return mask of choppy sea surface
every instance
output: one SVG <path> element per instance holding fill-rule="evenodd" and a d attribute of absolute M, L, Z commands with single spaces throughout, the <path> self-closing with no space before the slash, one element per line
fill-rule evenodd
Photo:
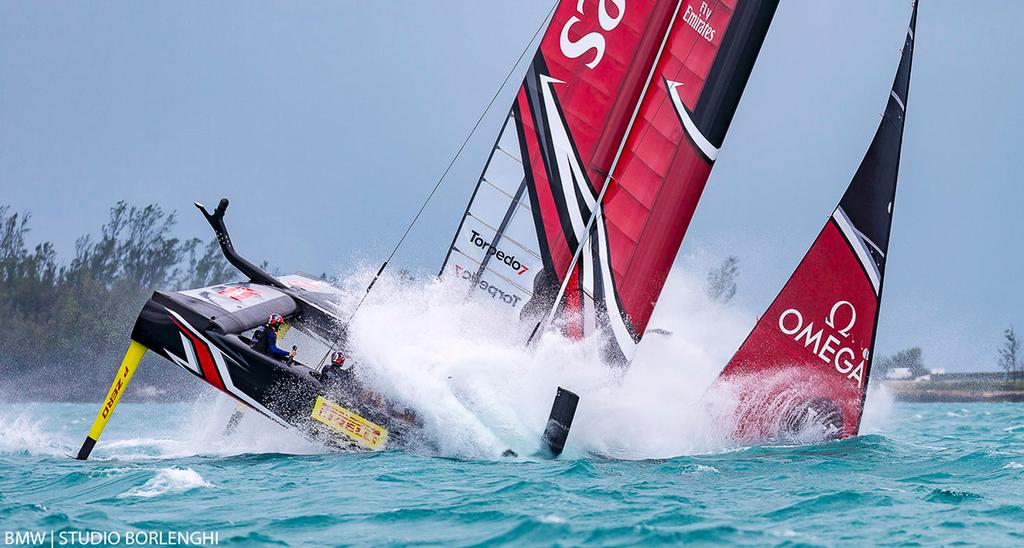
<path fill-rule="evenodd" d="M 896 404 L 879 432 L 844 441 L 802 446 L 733 448 L 714 453 L 653 460 L 613 460 L 577 455 L 553 461 L 530 458 L 466 460 L 390 452 L 375 454 L 334 454 L 281 431 L 268 431 L 249 415 L 233 437 L 223 436 L 224 413 L 205 413 L 197 404 L 122 404 L 89 462 L 74 461 L 65 454 L 76 451 L 97 410 L 95 404 L 0 404 L 0 546 L 8 532 L 216 531 L 219 545 L 540 544 L 738 543 L 764 545 L 943 544 L 1024 545 L 1024 404 Z"/>

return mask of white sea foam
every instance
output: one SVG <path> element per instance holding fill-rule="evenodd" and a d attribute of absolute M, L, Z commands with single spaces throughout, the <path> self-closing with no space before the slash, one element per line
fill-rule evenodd
<path fill-rule="evenodd" d="M 691 475 L 708 474 L 720 473 L 718 469 L 712 466 L 700 464 L 695 465 L 684 473 Z"/>
<path fill-rule="evenodd" d="M 1019 463 L 1014 461 L 1011 461 L 1002 467 L 1002 469 L 1024 469 L 1024 464 Z"/>
<path fill-rule="evenodd" d="M 699 282 L 672 275 L 650 326 L 674 332 L 669 336 L 653 334 L 646 336 L 628 372 L 603 367 L 593 341 L 572 342 L 554 333 L 546 334 L 529 349 L 522 344 L 529 332 L 509 331 L 500 310 L 465 299 L 465 292 L 441 282 L 405 282 L 386 278 L 359 312 L 351 328 L 353 355 L 360 360 L 359 370 L 372 385 L 416 411 L 424 421 L 426 439 L 432 440 L 440 454 L 473 457 L 497 455 L 508 447 L 527 455 L 536 449 L 557 386 L 563 386 L 582 395 L 572 432 L 570 451 L 601 454 L 619 458 L 652 458 L 720 449 L 723 439 L 709 426 L 699 400 L 754 322 L 754 315 L 707 300 Z"/>
<path fill-rule="evenodd" d="M 861 434 L 875 434 L 884 432 L 889 422 L 892 413 L 895 400 L 890 390 L 883 384 L 879 382 L 869 382 L 865 405 L 862 417 Z M 918 415 L 914 418 L 922 418 Z"/>
<path fill-rule="evenodd" d="M 593 341 L 573 342 L 549 332 L 527 350 L 521 343 L 529 333 L 507 329 L 509 322 L 497 315 L 503 312 L 465 298 L 465 291 L 440 282 L 412 282 L 386 278 L 362 308 L 351 327 L 353 353 L 360 361 L 358 371 L 372 385 L 416 411 L 424 421 L 425 435 L 443 455 L 474 457 L 499 455 L 506 447 L 528 455 L 536 448 L 557 386 L 564 386 L 582 396 L 567 450 L 571 454 L 596 454 L 625 459 L 666 457 L 723 450 L 733 445 L 714 419 L 704 394 L 755 322 L 754 313 L 708 300 L 702 289 L 703 281 L 677 270 L 670 277 L 649 327 L 670 331 L 671 335 L 647 334 L 627 372 L 602 366 Z M 881 431 L 893 405 L 887 392 L 872 387 L 865 412 L 865 432 Z"/>
<path fill-rule="evenodd" d="M 313 454 L 325 452 L 326 448 L 304 438 L 296 432 L 278 425 L 251 409 L 245 409 L 242 418 L 233 433 L 226 432 L 226 426 L 237 408 L 234 400 L 218 392 L 205 397 L 194 404 L 191 410 L 183 419 L 175 435 L 181 441 L 178 449 L 185 455 L 197 454 L 223 456 L 227 455 L 276 453 L 289 454 Z"/>
<path fill-rule="evenodd" d="M 39 414 L 23 410 L 9 414 L 0 414 L 0 454 L 21 453 L 28 453 L 34 455 L 63 455 L 67 449 L 61 443 L 60 437 L 49 428 Z"/>
<path fill-rule="evenodd" d="M 214 487 L 199 474 L 190 468 L 164 468 L 156 471 L 156 474 L 143 485 L 132 489 L 118 496 L 124 498 L 129 497 L 150 498 L 168 494 L 181 493 L 195 489 Z"/>

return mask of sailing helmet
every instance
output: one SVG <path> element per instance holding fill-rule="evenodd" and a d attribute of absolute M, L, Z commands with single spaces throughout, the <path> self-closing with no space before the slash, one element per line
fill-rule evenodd
<path fill-rule="evenodd" d="M 272 314 L 269 318 L 267 324 L 272 327 L 277 327 L 283 324 L 284 320 L 282 316 L 278 314 Z"/>

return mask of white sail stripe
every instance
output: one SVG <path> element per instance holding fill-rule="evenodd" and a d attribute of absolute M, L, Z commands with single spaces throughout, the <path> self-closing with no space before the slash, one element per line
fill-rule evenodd
<path fill-rule="evenodd" d="M 912 41 L 914 38 L 914 32 L 912 28 L 909 28 L 908 31 L 909 36 L 911 39 Z"/>
<path fill-rule="evenodd" d="M 596 302 L 594 288 L 594 277 L 595 273 L 593 252 L 589 245 L 588 245 L 584 252 L 587 258 L 584 279 L 580 289 L 581 289 L 580 301 L 583 314 L 583 334 L 597 333 Z M 592 303 L 589 307 L 588 300 Z"/>
<path fill-rule="evenodd" d="M 666 79 L 667 88 L 675 109 L 677 113 L 682 121 L 684 128 L 693 141 L 706 157 L 713 161 L 716 159 L 719 149 L 712 144 L 700 131 L 694 123 L 681 99 L 676 88 L 684 84 Z"/>
<path fill-rule="evenodd" d="M 553 92 L 552 85 L 556 83 L 565 83 L 541 74 L 542 94 L 557 165 L 559 181 L 567 207 L 574 234 L 580 239 L 584 238 L 587 221 L 584 217 L 577 195 L 577 188 L 583 197 L 588 218 L 594 207 L 593 189 L 589 188 L 578 188 L 580 184 L 589 187 L 586 176 L 576 161 L 572 144 L 557 107 Z"/>
<path fill-rule="evenodd" d="M 598 248 L 599 258 L 595 258 L 588 242 L 585 222 L 589 225 L 589 219 L 583 219 L 579 202 L 576 193 L 576 185 L 565 176 L 570 173 L 575 174 L 576 181 L 585 185 L 587 180 L 573 153 L 570 141 L 554 102 L 552 84 L 561 82 L 552 78 L 541 75 L 545 107 L 558 163 L 558 175 L 574 230 L 582 244 L 585 263 L 584 279 L 580 280 L 581 288 L 594 295 L 594 277 L 599 269 L 604 288 L 604 300 L 613 333 L 622 351 L 628 354 L 635 344 L 624 323 L 625 319 L 614 295 L 614 284 L 610 268 L 610 260 L 600 210 L 593 214 L 598 231 L 599 241 Z M 595 312 L 585 305 L 586 299 L 582 299 L 584 306 L 583 315 L 585 331 L 595 332 L 596 326 Z M 584 197 L 588 211 L 594 212 L 595 201 L 590 188 L 579 188 L 580 192 Z"/>
<path fill-rule="evenodd" d="M 905 106 L 903 102 L 900 98 L 896 93 L 894 89 L 891 92 L 891 96 L 896 100 L 901 109 L 901 110 L 905 111 Z"/>
<path fill-rule="evenodd" d="M 527 245 L 525 245 L 516 239 L 508 235 L 507 232 L 502 233 L 501 241 L 507 241 L 512 243 L 531 254 L 538 259 L 542 258 L 539 249 L 534 249 Z M 497 229 L 479 217 L 475 216 L 470 211 L 467 215 L 489 229 L 496 234 L 497 233 Z M 457 249 L 456 245 L 453 249 Z"/>
<path fill-rule="evenodd" d="M 876 296 L 879 292 L 880 284 L 880 273 L 877 266 L 860 236 L 860 232 L 855 228 L 841 207 L 837 207 L 833 214 L 833 216 L 846 238 L 850 243 L 863 266 L 873 286 Z"/>
<path fill-rule="evenodd" d="M 851 227 L 862 240 L 869 245 L 884 258 L 885 254 L 878 245 L 874 242 L 862 232 L 854 226 L 851 221 Z"/>
<path fill-rule="evenodd" d="M 226 390 L 230 394 L 235 397 L 242 400 L 260 412 L 281 425 L 290 428 L 289 424 L 265 407 L 237 388 L 233 383 L 225 365 L 222 354 L 219 349 L 208 340 L 196 329 L 192 326 L 183 318 L 173 310 L 167 309 L 169 313 L 179 321 L 197 337 L 207 344 Z"/>
<path fill-rule="evenodd" d="M 610 326 L 621 351 L 627 359 L 631 359 L 633 354 L 636 343 L 626 325 L 627 317 L 620 308 L 615 294 L 610 255 L 607 245 L 607 238 L 605 232 L 605 226 L 603 222 L 597 222 L 601 270 L 606 308 L 608 312 Z"/>
<path fill-rule="evenodd" d="M 585 249 L 586 280 L 583 288 L 593 297 L 596 293 L 593 278 L 594 273 L 598 268 L 596 264 L 600 265 L 600 273 L 603 289 L 603 297 L 611 330 L 620 349 L 627 359 L 632 356 L 636 344 L 625 322 L 627 321 L 625 315 L 621 309 L 614 293 L 614 283 L 610 265 L 610 254 L 608 250 L 604 222 L 596 222 L 598 243 L 598 258 L 594 257 L 590 245 Z"/>

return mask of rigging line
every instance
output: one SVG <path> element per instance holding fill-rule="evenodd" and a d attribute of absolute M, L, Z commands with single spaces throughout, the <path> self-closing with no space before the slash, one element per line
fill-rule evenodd
<path fill-rule="evenodd" d="M 395 246 L 367 288 L 366 293 L 357 305 L 349 319 L 350 321 L 364 301 L 377 280 L 396 253 L 422 214 L 429 202 L 433 197 L 457 160 L 461 155 L 471 138 L 478 128 L 498 97 L 542 30 L 557 6 L 556 1 L 508 72 L 468 134 L 412 220 Z"/>
<path fill-rule="evenodd" d="M 448 174 L 502 91 L 543 29 L 547 27 L 547 23 L 551 18 L 559 2 L 556 0 L 545 17 L 508 72 L 468 134 L 412 220 L 376 274 L 367 287 L 361 299 L 353 309 L 345 324 L 347 326 L 365 301 L 373 287 L 412 229 Z M 336 342 L 321 361 L 322 366 L 328 354 L 335 350 Z"/>

